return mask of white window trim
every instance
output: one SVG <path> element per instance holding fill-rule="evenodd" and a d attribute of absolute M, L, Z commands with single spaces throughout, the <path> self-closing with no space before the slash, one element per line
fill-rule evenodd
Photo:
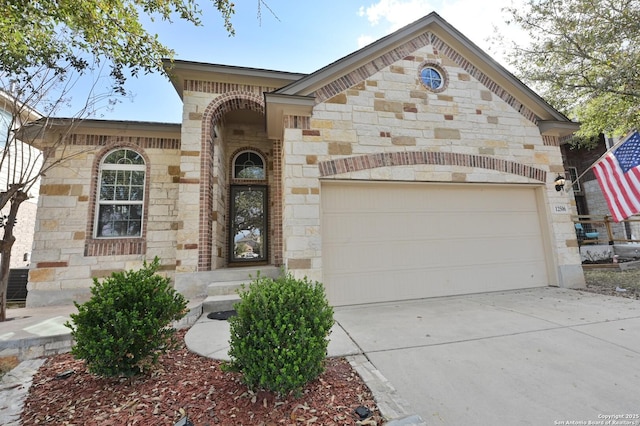
<path fill-rule="evenodd" d="M 147 179 L 147 173 L 146 162 L 143 157 L 143 164 L 105 164 L 104 161 L 111 154 L 116 151 L 125 150 L 131 151 L 141 155 L 138 151 L 128 148 L 119 148 L 107 152 L 102 158 L 100 162 L 95 198 L 94 215 L 93 238 L 101 240 L 116 239 L 137 239 L 142 238 L 146 213 L 145 210 L 145 202 L 147 189 L 146 185 Z M 140 234 L 130 236 L 126 235 L 114 236 L 98 236 L 99 226 L 99 221 L 100 207 L 103 205 L 141 205 L 142 211 L 140 225 Z M 141 171 L 144 172 L 144 180 L 142 185 L 143 189 L 143 196 L 141 200 L 110 200 L 100 201 L 100 192 L 102 185 L 103 170 Z"/>
<path fill-rule="evenodd" d="M 569 173 L 568 180 L 571 182 L 572 186 L 574 192 L 578 192 L 578 193 L 582 191 L 580 183 L 577 179 L 578 175 L 578 171 L 576 167 L 568 167 L 568 175 Z M 575 181 L 573 180 L 576 179 Z"/>
<path fill-rule="evenodd" d="M 253 154 L 259 157 L 262 162 L 262 165 L 264 177 L 263 179 L 257 179 L 262 181 L 267 179 L 267 175 L 266 164 L 265 158 L 258 152 L 250 149 L 246 149 L 239 152 L 233 157 L 231 165 L 231 172 L 233 180 L 254 180 L 252 179 L 242 178 L 236 176 L 236 162 L 239 156 L 244 154 L 249 153 Z"/>

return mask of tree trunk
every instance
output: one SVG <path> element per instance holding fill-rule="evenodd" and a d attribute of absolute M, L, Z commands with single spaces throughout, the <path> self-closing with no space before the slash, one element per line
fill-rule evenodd
<path fill-rule="evenodd" d="M 10 208 L 9 213 L 3 223 L 4 231 L 3 237 L 0 243 L 0 254 L 1 258 L 0 263 L 0 321 L 6 321 L 7 297 L 7 293 L 10 269 L 11 251 L 16 239 L 13 233 L 17 217 L 18 212 L 20 205 L 29 197 L 23 192 L 18 190 L 10 200 Z"/>

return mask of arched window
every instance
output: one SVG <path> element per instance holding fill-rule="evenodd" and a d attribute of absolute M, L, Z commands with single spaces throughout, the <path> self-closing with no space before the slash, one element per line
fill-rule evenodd
<path fill-rule="evenodd" d="M 265 167 L 264 159 L 257 153 L 253 151 L 243 151 L 236 156 L 233 162 L 233 177 L 236 179 L 259 180 L 265 180 Z"/>
<path fill-rule="evenodd" d="M 142 230 L 142 222 L 144 215 L 144 197 L 146 166 L 142 155 L 130 149 L 120 149 L 109 152 L 100 163 L 95 225 L 95 238 L 117 238 L 140 237 Z"/>

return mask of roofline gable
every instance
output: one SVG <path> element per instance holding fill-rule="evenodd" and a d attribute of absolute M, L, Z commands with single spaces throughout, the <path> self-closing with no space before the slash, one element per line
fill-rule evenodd
<path fill-rule="evenodd" d="M 521 105 L 530 111 L 529 117 L 536 125 L 540 121 L 547 122 L 540 130 L 565 135 L 575 132 L 579 126 L 549 104 L 541 97 L 439 15 L 433 11 L 432 13 L 338 60 L 275 91 L 278 95 L 310 96 L 339 79 L 344 78 L 347 84 L 352 83 L 345 77 L 350 73 L 361 75 L 378 71 L 370 65 L 382 56 L 397 49 L 401 52 L 408 49 L 399 49 L 418 38 L 428 37 L 430 42 L 437 38 L 460 55 L 461 66 L 477 78 L 481 75 L 497 85 L 508 95 L 500 97 L 512 99 L 511 105 L 522 113 Z M 380 67 L 390 65 L 389 60 L 381 61 Z M 554 128 L 553 123 L 565 123 L 559 128 Z"/>

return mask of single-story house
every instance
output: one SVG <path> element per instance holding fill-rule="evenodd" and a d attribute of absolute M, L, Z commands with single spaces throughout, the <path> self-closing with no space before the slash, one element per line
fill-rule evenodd
<path fill-rule="evenodd" d="M 546 286 L 577 287 L 585 285 L 571 214 L 576 208 L 570 193 L 554 189 L 554 181 L 564 170 L 559 144 L 579 127 L 556 110 L 438 15 L 433 13 L 311 74 L 182 61 L 166 62 L 172 82 L 184 105 L 181 124 L 88 120 L 75 124 L 60 155 L 72 155 L 64 165 L 48 172 L 42 183 L 30 277 L 28 307 L 87 299 L 92 278 L 136 267 L 158 255 L 165 273 L 173 278 L 176 288 L 189 297 L 204 295 L 212 282 L 235 280 L 228 275 L 282 267 L 294 275 L 322 282 L 333 306 Z M 69 130 L 69 122 L 61 119 L 48 129 L 42 146 Z"/>

